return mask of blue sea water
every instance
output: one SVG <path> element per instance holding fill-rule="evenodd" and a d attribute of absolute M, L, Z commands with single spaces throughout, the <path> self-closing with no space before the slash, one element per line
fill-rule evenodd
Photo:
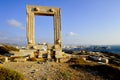
<path fill-rule="evenodd" d="M 101 52 L 107 52 L 111 53 L 120 54 L 120 45 L 118 46 L 119 45 L 115 46 L 112 45 L 108 46 L 91 46 L 88 48 L 84 50 L 90 51 Z"/>
<path fill-rule="evenodd" d="M 120 54 L 120 46 L 110 46 L 110 49 L 105 50 L 108 52 L 119 54 Z"/>

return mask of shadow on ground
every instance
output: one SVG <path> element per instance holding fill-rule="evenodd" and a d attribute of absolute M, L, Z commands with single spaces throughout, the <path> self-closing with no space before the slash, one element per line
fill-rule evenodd
<path fill-rule="evenodd" d="M 9 57 L 13 55 L 15 55 L 9 52 L 11 51 L 18 51 L 20 50 L 14 47 L 15 46 L 7 45 L 4 45 L 0 46 L 0 55 Z"/>
<path fill-rule="evenodd" d="M 86 71 L 87 72 L 93 75 L 97 76 L 101 76 L 103 79 L 108 80 L 120 80 L 120 70 L 116 68 L 106 65 L 85 65 L 75 64 L 71 64 L 70 67 L 79 71 L 80 70 Z"/>

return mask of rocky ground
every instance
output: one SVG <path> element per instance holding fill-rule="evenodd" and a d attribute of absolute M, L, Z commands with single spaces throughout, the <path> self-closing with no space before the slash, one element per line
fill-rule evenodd
<path fill-rule="evenodd" d="M 102 78 L 98 76 L 94 76 L 93 74 L 80 70 L 77 70 L 77 68 L 74 68 L 74 69 L 69 66 L 71 64 L 66 63 L 62 63 L 48 62 L 43 63 L 31 62 L 7 62 L 9 63 L 0 64 L 2 66 L 7 68 L 12 69 L 21 73 L 25 76 L 26 80 L 102 80 Z"/>

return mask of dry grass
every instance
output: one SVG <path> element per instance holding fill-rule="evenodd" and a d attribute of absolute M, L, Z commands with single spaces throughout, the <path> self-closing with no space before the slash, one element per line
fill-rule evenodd
<path fill-rule="evenodd" d="M 92 62 L 88 62 L 84 60 L 81 58 L 72 58 L 66 63 L 71 63 L 84 65 L 92 65 L 90 66 L 95 65 L 98 63 Z"/>
<path fill-rule="evenodd" d="M 80 71 L 83 70 L 81 71 L 87 72 L 95 76 L 99 76 L 105 80 L 107 79 L 108 80 L 119 80 L 120 78 L 120 71 L 119 67 L 114 66 L 110 65 L 104 65 L 106 64 L 102 65 L 104 64 L 99 64 L 92 62 L 87 62 L 81 59 L 72 59 L 68 62 L 73 62 L 76 64 L 71 64 L 70 67 L 74 69 L 76 69 Z"/>
<path fill-rule="evenodd" d="M 0 80 L 25 80 L 25 79 L 23 75 L 17 72 L 6 68 L 0 67 Z"/>
<path fill-rule="evenodd" d="M 5 45 L 5 43 L 2 47 L 7 50 L 10 51 L 19 51 L 19 49 L 15 48 L 16 47 L 9 45 Z"/>
<path fill-rule="evenodd" d="M 0 54 L 9 53 L 11 51 L 18 51 L 20 50 L 14 47 L 15 46 L 7 45 L 2 45 L 4 46 L 0 46 Z"/>

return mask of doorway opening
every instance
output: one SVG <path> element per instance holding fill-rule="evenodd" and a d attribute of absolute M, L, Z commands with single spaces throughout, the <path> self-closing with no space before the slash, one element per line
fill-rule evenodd
<path fill-rule="evenodd" d="M 54 42 L 54 27 L 53 16 L 35 16 L 35 44 L 40 44 L 44 43 L 53 44 Z"/>

